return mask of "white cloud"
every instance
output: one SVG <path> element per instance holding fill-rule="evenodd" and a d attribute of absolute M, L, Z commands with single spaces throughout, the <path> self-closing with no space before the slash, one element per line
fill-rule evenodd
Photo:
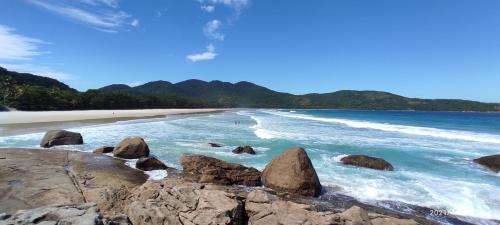
<path fill-rule="evenodd" d="M 206 36 L 212 39 L 219 40 L 224 40 L 224 35 L 221 31 L 220 33 L 220 28 L 222 24 L 219 20 L 214 20 L 207 22 L 203 28 L 203 31 Z"/>
<path fill-rule="evenodd" d="M 48 67 L 44 66 L 39 66 L 28 63 L 20 64 L 8 64 L 0 63 L 1 66 L 9 70 L 20 72 L 31 73 L 35 75 L 43 76 L 48 77 L 59 80 L 60 81 L 64 81 L 73 80 L 77 77 L 71 74 L 60 72 L 55 71 Z"/>
<path fill-rule="evenodd" d="M 71 19 L 84 24 L 101 31 L 110 32 L 116 32 L 128 25 L 133 26 L 135 20 L 131 18 L 132 16 L 123 11 L 117 9 L 118 7 L 118 0 L 85 0 L 73 1 L 67 0 L 63 1 L 45 0 L 28 0 L 33 4 L 43 9 L 51 12 Z"/>
<path fill-rule="evenodd" d="M 134 19 L 131 23 L 132 26 L 134 27 L 138 27 L 139 25 L 139 20 L 138 19 Z"/>
<path fill-rule="evenodd" d="M 119 0 L 77 0 L 79 1 L 86 4 L 97 6 L 101 4 L 104 5 L 114 8 L 117 8 L 119 4 L 118 1 Z"/>
<path fill-rule="evenodd" d="M 194 62 L 211 60 L 215 59 L 215 58 L 217 55 L 217 53 L 215 53 L 215 47 L 211 44 L 210 44 L 205 48 L 207 49 L 206 52 L 201 53 L 197 54 L 192 54 L 187 56 L 186 58 L 191 61 Z"/>
<path fill-rule="evenodd" d="M 215 6 L 213 5 L 202 5 L 201 8 L 203 11 L 209 12 L 209 13 L 214 11 L 215 10 Z"/>
<path fill-rule="evenodd" d="M 134 87 L 139 86 L 145 83 L 140 81 L 139 81 L 136 81 L 126 84 L 131 87 Z"/>
<path fill-rule="evenodd" d="M 40 40 L 33 38 L 27 37 L 14 33 L 14 29 L 0 24 L 0 60 L 26 60 L 30 59 L 35 56 L 42 54 L 39 50 L 39 44 L 47 43 Z"/>
<path fill-rule="evenodd" d="M 242 10 L 248 6 L 250 2 L 250 0 L 199 0 L 197 1 L 203 4 L 211 4 L 213 5 L 220 4 L 233 8 L 236 12 L 238 16 Z"/>
<path fill-rule="evenodd" d="M 164 8 L 158 11 L 157 12 L 157 17 L 161 17 L 166 13 L 168 9 L 166 8 Z"/>
<path fill-rule="evenodd" d="M 14 33 L 15 30 L 0 23 L 0 66 L 13 71 L 33 73 L 34 74 L 49 77 L 60 80 L 70 80 L 76 78 L 73 75 L 66 73 L 55 71 L 48 67 L 44 66 L 39 66 L 29 63 L 24 62 L 32 60 L 37 56 L 45 54 L 39 50 L 39 45 L 48 43 L 41 40 L 24 36 L 23 35 Z"/>

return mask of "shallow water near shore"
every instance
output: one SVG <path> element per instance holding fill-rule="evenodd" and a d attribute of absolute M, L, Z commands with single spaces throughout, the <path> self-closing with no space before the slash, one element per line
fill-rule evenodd
<path fill-rule="evenodd" d="M 57 148 L 90 151 L 104 145 L 114 145 L 127 136 L 143 136 L 152 152 L 168 165 L 179 168 L 179 158 L 184 154 L 189 153 L 209 155 L 225 160 L 263 169 L 268 162 L 287 148 L 301 146 L 306 149 L 317 171 L 322 184 L 367 203 L 386 200 L 396 201 L 438 209 L 445 209 L 454 214 L 479 218 L 500 220 L 500 175 L 489 171 L 473 163 L 472 159 L 483 156 L 500 153 L 500 113 L 398 112 L 314 110 L 245 110 L 206 115 L 170 116 L 163 118 L 143 119 L 73 128 L 69 129 L 83 134 L 85 144 L 81 146 L 61 146 Z M 345 166 L 340 163 L 340 158 L 350 154 L 365 154 L 386 159 L 394 165 L 395 172 L 381 171 Z M 33 133 L 21 135 L 0 137 L 0 147 L 37 147 L 44 133 Z M 230 151 L 239 145 L 252 145 L 257 155 L 234 154 Z M 213 148 L 207 145 L 208 141 L 224 145 L 220 148 Z"/>

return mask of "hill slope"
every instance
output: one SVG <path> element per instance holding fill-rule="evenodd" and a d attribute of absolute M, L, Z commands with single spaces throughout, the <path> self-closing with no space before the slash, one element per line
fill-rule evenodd
<path fill-rule="evenodd" d="M 95 90 L 89 90 L 85 92 L 79 92 L 65 84 L 54 79 L 26 73 L 13 72 L 0 67 L 0 110 L 4 105 L 22 110 L 60 110 L 83 109 L 129 109 L 152 108 L 192 108 L 215 107 L 281 108 L 307 108 L 340 109 L 389 110 L 417 110 L 440 111 L 500 111 L 500 104 L 485 103 L 463 100 L 441 99 L 432 100 L 426 99 L 408 98 L 387 92 L 371 91 L 355 91 L 347 90 L 321 94 L 291 95 L 293 94 L 279 92 L 245 81 L 233 83 L 218 81 L 205 81 L 192 79 L 173 84 L 167 81 L 156 81 L 133 87 L 123 84 L 114 84 Z"/>
<path fill-rule="evenodd" d="M 374 91 L 360 91 L 346 90 L 329 93 L 319 94 L 294 95 L 286 93 L 277 92 L 261 86 L 245 81 L 234 83 L 215 81 L 206 82 L 199 80 L 187 80 L 175 84 L 165 81 L 156 81 L 147 83 L 137 87 L 119 88 L 114 89 L 112 85 L 101 88 L 98 90 L 113 92 L 123 92 L 149 94 L 162 94 L 180 96 L 207 102 L 225 107 L 273 108 L 311 108 L 334 109 L 390 110 L 415 110 L 438 111 L 500 111 L 500 104 L 483 103 L 474 101 L 446 99 L 439 99 L 431 100 L 427 99 L 409 98 L 386 92 Z"/>

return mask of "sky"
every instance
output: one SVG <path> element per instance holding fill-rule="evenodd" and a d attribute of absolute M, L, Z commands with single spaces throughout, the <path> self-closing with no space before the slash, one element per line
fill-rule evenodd
<path fill-rule="evenodd" d="M 55 78 L 81 91 L 118 83 L 134 86 L 151 81 L 164 80 L 176 83 L 187 79 L 218 80 L 231 82 L 248 81 L 279 91 L 297 94 L 333 92 L 339 90 L 372 90 L 387 91 L 408 97 L 431 98 L 457 98 L 500 103 L 500 1 L 496 0 L 242 0 L 150 0 L 146 1 L 124 0 L 0 0 L 0 66 L 20 72 L 28 72 Z"/>

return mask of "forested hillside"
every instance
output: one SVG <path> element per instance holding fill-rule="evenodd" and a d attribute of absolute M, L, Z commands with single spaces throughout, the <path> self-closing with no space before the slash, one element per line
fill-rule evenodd
<path fill-rule="evenodd" d="M 500 111 L 500 104 L 485 103 L 463 100 L 441 99 L 432 100 L 426 99 L 408 98 L 387 92 L 371 91 L 353 91 L 347 90 L 321 94 L 294 95 L 275 91 L 246 81 L 235 83 L 216 81 L 188 80 L 174 84 L 167 81 L 156 81 L 133 87 L 122 84 L 114 84 L 94 90 L 80 92 L 57 80 L 27 73 L 17 73 L 0 67 L 0 91 L 1 97 L 0 108 L 9 107 L 21 110 L 64 110 L 87 109 L 138 109 L 161 108 L 190 108 L 223 107 L 270 108 L 305 108 L 338 109 L 387 110 L 414 110 L 437 111 Z"/>

